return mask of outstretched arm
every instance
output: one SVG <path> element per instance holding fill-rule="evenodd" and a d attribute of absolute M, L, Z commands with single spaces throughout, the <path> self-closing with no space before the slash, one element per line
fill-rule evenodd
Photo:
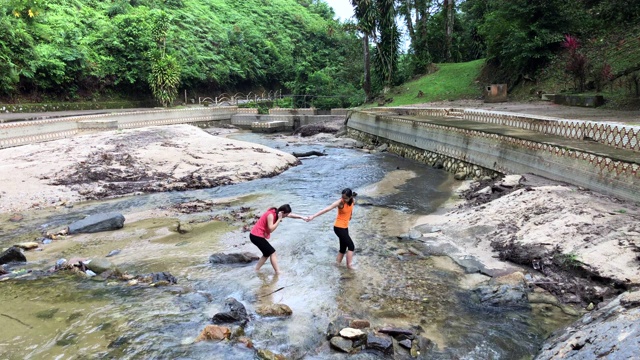
<path fill-rule="evenodd" d="M 286 217 L 297 219 L 301 219 L 306 220 L 307 218 L 307 217 L 292 213 L 289 213 Z"/>
<path fill-rule="evenodd" d="M 342 200 L 340 199 L 339 199 L 326 208 L 309 217 L 308 220 L 309 221 L 337 207 L 338 207 Z"/>

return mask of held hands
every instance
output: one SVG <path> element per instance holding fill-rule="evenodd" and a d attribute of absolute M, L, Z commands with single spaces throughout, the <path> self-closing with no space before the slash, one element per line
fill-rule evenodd
<path fill-rule="evenodd" d="M 308 216 L 304 218 L 304 221 L 309 222 L 312 220 L 313 220 L 314 216 Z"/>

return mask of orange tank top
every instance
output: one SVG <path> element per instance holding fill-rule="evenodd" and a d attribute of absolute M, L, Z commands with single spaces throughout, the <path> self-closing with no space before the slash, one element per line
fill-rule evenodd
<path fill-rule="evenodd" d="M 334 226 L 340 228 L 348 228 L 349 220 L 351 219 L 353 207 L 355 204 L 355 200 L 352 206 L 345 202 L 343 202 L 343 206 L 341 210 L 338 206 L 338 212 Z"/>

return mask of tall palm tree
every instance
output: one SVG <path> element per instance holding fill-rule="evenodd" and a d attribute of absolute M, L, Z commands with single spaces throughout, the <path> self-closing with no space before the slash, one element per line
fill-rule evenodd
<path fill-rule="evenodd" d="M 375 8 L 374 0 L 351 0 L 351 3 L 354 8 L 354 14 L 358 23 L 359 30 L 363 33 L 364 63 L 364 82 L 363 86 L 365 93 L 366 101 L 370 101 L 371 97 L 370 55 L 369 48 L 370 36 L 374 35 L 376 23 Z"/>

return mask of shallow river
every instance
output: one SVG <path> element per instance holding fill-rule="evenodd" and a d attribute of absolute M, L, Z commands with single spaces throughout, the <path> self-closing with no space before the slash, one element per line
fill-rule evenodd
<path fill-rule="evenodd" d="M 288 319 L 252 319 L 245 331 L 256 347 L 295 358 L 316 359 L 341 359 L 346 357 L 331 350 L 323 334 L 331 320 L 342 314 L 369 320 L 375 328 L 385 325 L 416 329 L 436 344 L 436 349 L 422 357 L 437 359 L 529 359 L 549 333 L 570 320 L 543 306 L 531 309 L 500 310 L 476 303 L 469 286 L 485 278 L 476 274 L 466 274 L 446 257 L 419 258 L 410 254 L 398 255 L 407 245 L 396 237 L 407 232 L 418 217 L 432 212 L 450 198 L 455 183 L 449 174 L 388 154 L 366 154 L 357 150 L 326 148 L 327 156 L 304 159 L 301 164 L 275 177 L 215 189 L 136 196 L 121 199 L 80 204 L 74 207 L 28 214 L 19 226 L 0 228 L 0 248 L 45 229 L 56 229 L 88 214 L 118 210 L 128 218 L 124 229 L 114 232 L 78 236 L 46 245 L 41 253 L 27 252 L 28 268 L 46 269 L 62 257 L 101 257 L 118 248 L 121 254 L 109 258 L 122 270 L 134 274 L 164 271 L 175 275 L 179 285 L 165 288 L 131 287 L 122 282 L 101 282 L 72 275 L 56 275 L 34 280 L 13 280 L 0 282 L 0 358 L 19 359 L 149 359 L 251 359 L 255 353 L 238 344 L 209 342 L 191 343 L 215 313 L 224 311 L 224 300 L 231 296 L 242 302 L 252 314 L 257 304 L 286 303 L 294 312 Z M 335 211 L 307 223 L 290 218 L 283 222 L 272 237 L 283 275 L 275 276 L 268 262 L 257 275 L 251 266 L 211 266 L 207 259 L 212 253 L 249 251 L 259 254 L 237 224 L 201 220 L 247 206 L 258 215 L 269 207 L 289 203 L 296 214 L 313 214 L 338 199 L 346 186 L 360 193 L 349 230 L 356 245 L 355 271 L 334 265 L 338 242 L 332 230 Z M 220 205 L 206 213 L 179 216 L 183 220 L 200 220 L 188 234 L 178 234 L 169 230 L 178 220 L 161 215 L 170 205 L 198 199 L 219 201 Z M 320 145 L 286 146 L 284 141 L 248 133 L 233 135 L 236 139 L 257 142 L 287 151 L 324 150 Z M 377 359 L 379 355 L 362 353 L 350 357 L 358 359 Z"/>

